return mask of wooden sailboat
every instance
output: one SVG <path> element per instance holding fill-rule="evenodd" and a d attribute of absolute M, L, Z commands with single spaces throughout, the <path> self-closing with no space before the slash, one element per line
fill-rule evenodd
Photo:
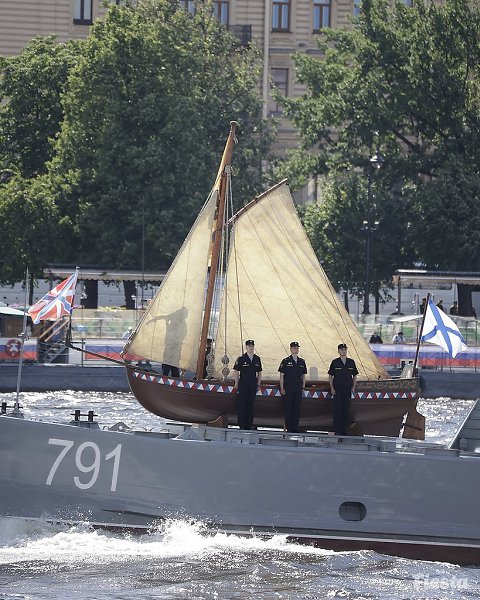
<path fill-rule="evenodd" d="M 123 352 L 130 386 L 139 403 L 149 411 L 165 418 L 198 423 L 238 424 L 231 368 L 246 339 L 254 339 L 263 367 L 263 383 L 256 397 L 254 426 L 284 427 L 282 400 L 278 386 L 278 365 L 287 354 L 291 340 L 298 340 L 309 370 L 299 425 L 305 429 L 332 430 L 333 403 L 330 397 L 327 372 L 332 359 L 336 357 L 338 342 L 346 343 L 360 373 L 351 408 L 355 434 L 398 435 L 407 417 L 404 437 L 422 438 L 423 417 L 416 412 L 419 384 L 416 378 L 390 379 L 337 297 L 311 246 L 297 214 L 287 181 L 282 181 L 229 217 L 231 165 L 236 123 L 232 122 L 216 181 L 198 217 L 156 295 Z M 181 377 L 162 376 L 160 364 L 172 365 L 180 369 Z M 145 368 L 145 361 L 156 363 L 153 371 Z"/>

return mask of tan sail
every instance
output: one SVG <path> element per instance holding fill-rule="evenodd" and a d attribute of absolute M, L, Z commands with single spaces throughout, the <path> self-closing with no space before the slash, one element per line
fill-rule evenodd
<path fill-rule="evenodd" d="M 195 371 L 196 367 L 205 293 L 206 276 L 210 252 L 210 242 L 218 192 L 218 178 L 216 185 L 174 261 L 162 284 L 160 289 L 134 334 L 130 343 L 126 346 L 124 353 L 179 367 L 183 369 Z"/>
<path fill-rule="evenodd" d="M 220 377 L 222 368 L 221 359 L 226 346 L 231 368 L 236 356 L 242 352 L 242 342 L 247 339 L 254 339 L 257 351 L 263 361 L 263 378 L 277 378 L 280 360 L 289 354 L 290 341 L 299 341 L 300 353 L 307 361 L 310 380 L 325 380 L 331 360 L 338 356 L 337 345 L 341 342 L 347 343 L 350 356 L 355 360 L 362 379 L 386 378 L 387 374 L 345 310 L 317 259 L 297 214 L 289 187 L 286 182 L 282 182 L 258 198 L 242 210 L 234 226 L 227 276 L 226 291 L 221 307 L 215 354 L 215 375 Z"/>
<path fill-rule="evenodd" d="M 223 370 L 222 357 L 226 346 L 231 368 L 246 339 L 254 338 L 264 366 L 262 387 L 255 401 L 254 425 L 262 427 L 284 427 L 283 403 L 278 388 L 278 364 L 289 351 L 289 341 L 298 340 L 309 367 L 309 384 L 304 393 L 300 418 L 301 427 L 331 432 L 333 404 L 328 396 L 327 368 L 337 353 L 337 343 L 346 342 L 362 376 L 352 400 L 351 410 L 357 433 L 380 435 L 399 435 L 405 416 L 415 409 L 419 391 L 419 378 L 390 379 L 338 300 L 310 245 L 296 212 L 289 188 L 282 182 L 246 206 L 230 220 L 234 222 L 232 237 L 221 243 L 226 219 L 224 211 L 230 191 L 231 159 L 237 123 L 231 121 L 229 134 L 213 191 L 170 269 L 159 291 L 123 353 L 129 384 L 139 403 L 152 413 L 167 419 L 200 423 L 212 423 L 224 427 L 238 424 L 236 394 L 231 382 L 202 382 L 205 363 L 208 337 L 215 337 L 215 377 L 221 379 Z M 166 363 L 191 372 L 175 377 L 162 376 L 156 363 Z M 223 299 L 219 302 L 225 276 L 223 251 L 225 246 L 231 248 Z M 153 362 L 152 367 L 138 361 L 147 358 Z M 419 438 L 422 433 L 416 426 L 413 430 Z"/>

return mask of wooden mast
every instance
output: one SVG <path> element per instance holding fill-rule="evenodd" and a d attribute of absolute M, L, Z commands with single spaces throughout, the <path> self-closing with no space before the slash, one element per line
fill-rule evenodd
<path fill-rule="evenodd" d="M 413 366 L 412 373 L 414 377 L 417 375 L 417 367 L 419 352 L 420 345 L 423 332 L 424 324 L 427 310 L 431 294 L 429 292 L 426 297 L 425 306 L 422 318 L 421 325 L 418 337 L 415 356 Z"/>
<path fill-rule="evenodd" d="M 231 120 L 230 125 L 230 132 L 227 140 L 217 176 L 217 183 L 220 178 L 220 184 L 216 183 L 219 189 L 211 243 L 211 259 L 207 287 L 203 319 L 197 362 L 196 376 L 197 380 L 203 378 L 206 347 L 215 287 L 215 283 L 221 247 L 227 188 L 227 169 L 231 164 L 237 122 Z"/>

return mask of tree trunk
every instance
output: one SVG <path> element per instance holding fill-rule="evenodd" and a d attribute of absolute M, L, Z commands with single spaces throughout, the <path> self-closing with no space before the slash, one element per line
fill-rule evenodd
<path fill-rule="evenodd" d="M 126 309 L 133 310 L 137 307 L 135 305 L 136 289 L 136 281 L 125 281 L 124 279 L 123 283 L 125 298 L 125 305 Z"/>
<path fill-rule="evenodd" d="M 98 280 L 84 280 L 84 286 L 86 298 L 82 298 L 81 303 L 84 308 L 92 308 L 94 309 L 98 308 Z"/>
<path fill-rule="evenodd" d="M 380 311 L 380 296 L 378 292 L 376 293 L 375 294 L 375 315 L 379 315 Z"/>
<path fill-rule="evenodd" d="M 472 287 L 477 287 L 466 284 L 457 284 L 458 294 L 458 314 L 461 316 L 473 316 L 472 303 Z"/>
<path fill-rule="evenodd" d="M 29 293 L 28 302 L 30 306 L 32 306 L 34 302 L 33 303 L 34 287 L 35 279 L 34 275 L 31 271 L 29 274 Z"/>

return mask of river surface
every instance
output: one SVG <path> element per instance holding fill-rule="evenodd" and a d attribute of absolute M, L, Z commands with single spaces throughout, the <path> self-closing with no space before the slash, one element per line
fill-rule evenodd
<path fill-rule="evenodd" d="M 160 531 L 138 537 L 93 531 L 85 527 L 71 528 L 21 520 L 0 518 L 0 599 L 47 600 L 124 600 L 171 599 L 234 600 L 260 599 L 269 600 L 332 599 L 361 600 L 405 600 L 409 599 L 450 600 L 480 599 L 480 568 L 469 568 L 443 563 L 431 563 L 384 556 L 371 551 L 351 552 L 333 552 L 287 543 L 281 536 L 267 541 L 222 534 L 204 535 L 201 524 L 173 521 Z M 161 427 L 161 420 L 143 410 L 130 394 L 114 393 L 57 392 L 23 394 L 21 401 L 26 418 L 67 422 L 74 409 L 94 410 L 101 425 L 108 426 L 120 421 L 137 428 L 154 429 Z M 427 417 L 427 441 L 448 442 L 472 405 L 471 401 L 437 399 L 421 401 L 418 410 Z M 0 401 L 14 402 L 14 394 L 0 394 Z"/>

